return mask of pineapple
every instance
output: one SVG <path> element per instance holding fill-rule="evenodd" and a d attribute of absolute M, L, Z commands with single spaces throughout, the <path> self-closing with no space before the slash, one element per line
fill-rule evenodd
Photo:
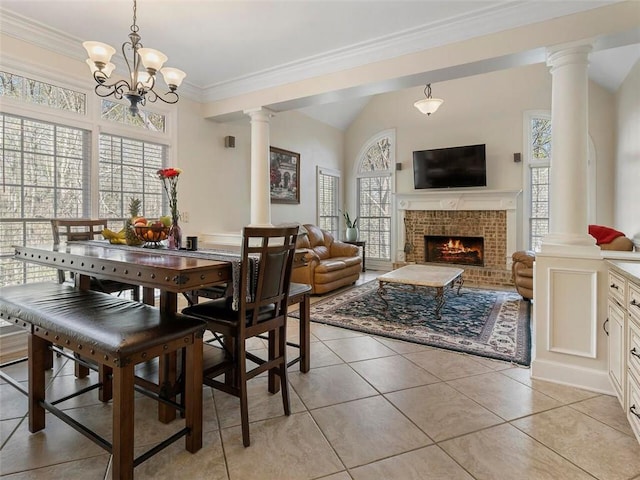
<path fill-rule="evenodd" d="M 141 200 L 136 198 L 131 198 L 129 205 L 129 214 L 130 216 L 127 220 L 125 224 L 125 234 L 126 244 L 132 246 L 138 246 L 144 243 L 143 241 L 138 238 L 134 229 L 133 224 L 134 219 L 138 217 L 140 213 Z"/>

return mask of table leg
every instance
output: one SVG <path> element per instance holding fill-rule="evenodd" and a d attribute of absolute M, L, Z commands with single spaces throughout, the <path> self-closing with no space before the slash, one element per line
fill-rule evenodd
<path fill-rule="evenodd" d="M 383 294 L 386 294 L 384 282 L 383 281 L 379 281 L 379 286 L 377 292 L 378 296 L 382 299 L 385 304 L 384 311 L 386 312 L 388 309 L 388 301 L 384 298 Z"/>
<path fill-rule="evenodd" d="M 51 343 L 29 332 L 28 337 L 28 400 L 28 427 L 30 432 L 34 433 L 45 428 L 45 408 L 39 403 L 45 399 L 45 372 L 46 356 Z"/>
<path fill-rule="evenodd" d="M 143 287 L 143 303 L 147 304 L 148 305 L 155 305 L 155 289 L 153 288 Z"/>
<path fill-rule="evenodd" d="M 445 302 L 444 295 L 444 288 L 442 287 L 437 287 L 436 290 L 436 294 L 435 298 L 436 304 L 436 308 L 435 312 L 436 314 L 436 318 L 439 320 L 441 317 L 441 309 Z"/>
<path fill-rule="evenodd" d="M 300 316 L 299 323 L 300 328 L 299 331 L 300 357 L 301 355 L 300 366 L 300 371 L 303 373 L 308 373 L 310 369 L 310 348 L 311 344 L 310 339 L 310 295 L 305 293 L 299 305 Z"/>
<path fill-rule="evenodd" d="M 91 277 L 86 275 L 76 275 L 75 278 L 76 288 L 83 290 L 90 290 L 90 283 Z M 75 361 L 74 370 L 75 377 L 80 379 L 85 378 L 90 375 L 89 368 Z M 78 354 L 74 354 L 75 357 Z"/>
<path fill-rule="evenodd" d="M 464 281 L 462 274 L 453 282 L 458 284 L 457 296 L 458 295 L 460 295 L 460 291 L 463 285 Z"/>
<path fill-rule="evenodd" d="M 173 392 L 177 379 L 177 355 L 175 351 L 169 354 L 159 356 L 159 380 L 160 392 Z M 177 311 L 177 294 L 172 292 L 160 291 L 160 309 L 164 311 L 173 313 Z M 168 423 L 176 418 L 176 409 L 164 403 L 159 402 L 158 411 L 159 420 L 164 423 Z M 169 393 L 167 398 L 175 402 L 175 395 Z"/>

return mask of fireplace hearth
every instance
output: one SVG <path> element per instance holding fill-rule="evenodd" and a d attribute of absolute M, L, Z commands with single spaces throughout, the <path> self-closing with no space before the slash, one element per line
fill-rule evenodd
<path fill-rule="evenodd" d="M 424 235 L 425 253 L 425 262 L 434 263 L 447 263 L 465 265 L 484 266 L 484 237 L 458 236 L 436 236 Z"/>

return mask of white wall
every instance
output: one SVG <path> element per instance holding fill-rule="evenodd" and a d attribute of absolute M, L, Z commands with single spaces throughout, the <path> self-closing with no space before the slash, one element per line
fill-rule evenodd
<path fill-rule="evenodd" d="M 316 174 L 317 166 L 339 170 L 343 169 L 344 136 L 342 131 L 297 112 L 277 113 L 271 120 L 270 137 L 272 146 L 300 153 L 300 205 L 276 204 L 271 206 L 272 224 L 291 222 L 310 223 L 316 224 L 317 220 L 316 213 Z"/>
<path fill-rule="evenodd" d="M 346 149 L 346 163 L 352 165 L 361 146 L 370 136 L 381 130 L 388 128 L 396 128 L 396 162 L 402 163 L 402 170 L 397 173 L 397 193 L 414 193 L 412 151 L 418 150 L 483 143 L 487 145 L 487 189 L 520 189 L 522 181 L 522 163 L 513 163 L 513 153 L 523 151 L 522 116 L 525 110 L 550 109 L 550 92 L 551 80 L 546 67 L 538 65 L 470 77 L 432 85 L 432 96 L 444 99 L 444 103 L 436 113 L 430 116 L 423 115 L 413 107 L 413 103 L 424 96 L 423 87 L 414 88 L 377 96 L 366 107 L 347 132 Z"/>
<path fill-rule="evenodd" d="M 640 89 L 640 61 L 638 61 L 626 78 L 616 95 L 617 112 L 617 132 L 615 182 L 615 227 L 630 237 L 640 234 Z"/>
<path fill-rule="evenodd" d="M 200 112 L 200 105 L 194 102 L 181 100 L 178 104 L 178 144 L 177 165 L 184 170 L 178 185 L 179 201 L 179 208 L 183 215 L 182 230 L 188 235 L 197 235 L 204 232 L 229 232 L 240 233 L 242 227 L 250 222 L 250 133 L 249 120 L 226 124 L 212 122 L 204 119 Z M 236 148 L 224 148 L 224 138 L 230 135 L 236 138 Z M 188 213 L 188 222 L 184 221 L 184 212 Z"/>
<path fill-rule="evenodd" d="M 402 170 L 397 173 L 397 193 L 417 192 L 413 187 L 412 151 L 416 150 L 484 143 L 487 149 L 487 189 L 514 190 L 522 189 L 524 162 L 513 162 L 513 153 L 523 152 L 523 113 L 528 110 L 551 110 L 551 76 L 547 66 L 539 64 L 459 79 L 432 85 L 432 95 L 445 100 L 436 114 L 424 116 L 413 107 L 413 103 L 424 96 L 423 87 L 404 90 L 375 96 L 347 131 L 345 147 L 345 171 L 351 173 L 358 153 L 364 142 L 377 132 L 390 128 L 396 128 L 396 161 L 402 164 Z M 613 96 L 601 87 L 590 82 L 590 133 L 595 145 L 599 178 L 597 187 L 598 199 L 597 219 L 600 223 L 609 224 L 613 221 L 612 174 L 614 139 L 615 134 Z M 352 187 L 353 182 L 351 177 L 346 188 Z M 519 219 L 523 217 L 522 208 L 518 214 Z"/>
<path fill-rule="evenodd" d="M 203 119 L 197 104 L 181 101 L 179 115 L 178 167 L 185 169 L 179 182 L 180 210 L 188 212 L 189 222 L 182 225 L 187 234 L 239 234 L 242 228 L 250 222 L 250 197 L 251 193 L 250 176 L 251 134 L 249 118 L 231 123 L 218 123 Z M 292 222 L 316 223 L 316 166 L 341 170 L 343 160 L 343 133 L 339 130 L 297 112 L 277 113 L 270 121 L 270 137 L 272 146 L 300 153 L 300 204 L 271 204 L 271 220 L 273 224 Z M 224 148 L 224 137 L 228 135 L 236 136 L 236 148 Z"/>

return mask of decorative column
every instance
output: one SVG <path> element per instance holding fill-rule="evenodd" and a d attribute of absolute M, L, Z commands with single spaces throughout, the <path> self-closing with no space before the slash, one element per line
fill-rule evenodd
<path fill-rule="evenodd" d="M 270 141 L 269 132 L 269 122 L 270 112 L 262 108 L 250 110 L 243 112 L 251 117 L 251 186 L 250 209 L 250 226 L 271 226 L 270 203 L 270 172 L 269 145 Z"/>
<path fill-rule="evenodd" d="M 588 77 L 587 70 L 589 62 L 588 55 L 592 48 L 588 45 L 578 45 L 550 51 L 547 61 L 552 77 L 552 144 L 550 178 L 550 233 L 543 239 L 542 252 L 552 249 L 556 246 L 595 246 L 595 240 L 588 233 L 587 204 L 588 128 Z"/>
<path fill-rule="evenodd" d="M 607 267 L 593 237 L 588 234 L 587 202 L 588 124 L 588 56 L 591 46 L 572 44 L 553 48 L 547 60 L 552 78 L 552 146 L 550 176 L 550 234 L 544 237 L 541 250 L 536 255 L 534 266 L 534 297 L 533 320 L 535 335 L 535 348 L 530 373 L 532 378 L 608 393 L 613 392 L 608 373 L 608 359 L 607 338 L 603 324 L 608 316 L 606 295 Z"/>

